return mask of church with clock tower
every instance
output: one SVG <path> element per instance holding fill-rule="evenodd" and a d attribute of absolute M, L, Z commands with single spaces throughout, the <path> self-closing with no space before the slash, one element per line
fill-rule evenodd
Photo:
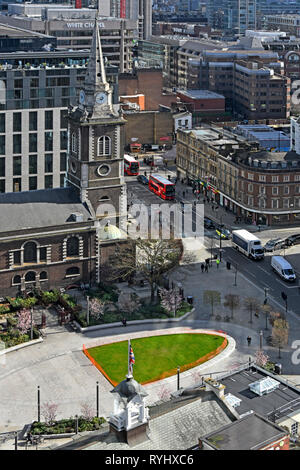
<path fill-rule="evenodd" d="M 126 211 L 126 187 L 124 178 L 123 159 L 124 140 L 123 133 L 124 120 L 112 104 L 112 88 L 106 80 L 106 76 L 99 32 L 96 18 L 91 50 L 84 86 L 80 93 L 78 106 L 69 110 L 69 122 L 68 131 L 69 137 L 67 185 L 76 188 L 82 201 L 87 203 L 94 212 L 97 219 L 110 215 L 108 207 L 113 205 L 117 221 Z"/>
<path fill-rule="evenodd" d="M 91 286 L 101 282 L 101 271 L 115 250 L 116 243 L 126 243 L 126 233 L 119 228 L 127 217 L 127 202 L 123 163 L 123 132 L 125 121 L 117 109 L 112 103 L 112 89 L 106 79 L 97 18 L 96 18 L 90 55 L 85 81 L 79 97 L 78 105 L 69 109 L 68 130 L 68 167 L 65 187 L 13 193 L 0 193 L 0 213 L 5 223 L 0 226 L 0 296 L 16 295 L 38 289 L 45 290 L 83 284 Z"/>

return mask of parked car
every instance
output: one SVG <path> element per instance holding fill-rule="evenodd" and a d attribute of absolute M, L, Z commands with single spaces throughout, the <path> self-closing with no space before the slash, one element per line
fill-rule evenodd
<path fill-rule="evenodd" d="M 137 177 L 137 181 L 145 185 L 149 184 L 148 183 L 148 178 L 146 176 L 142 175 L 138 175 Z"/>
<path fill-rule="evenodd" d="M 295 234 L 288 237 L 287 237 L 285 241 L 287 246 L 290 246 L 300 244 L 300 234 Z"/>
<path fill-rule="evenodd" d="M 276 238 L 278 239 L 272 239 L 267 242 L 264 247 L 264 250 L 268 252 L 271 252 L 276 250 L 281 249 L 287 246 L 286 240 L 284 239 Z"/>
<path fill-rule="evenodd" d="M 215 224 L 211 219 L 204 217 L 204 227 L 208 229 L 215 229 Z"/>

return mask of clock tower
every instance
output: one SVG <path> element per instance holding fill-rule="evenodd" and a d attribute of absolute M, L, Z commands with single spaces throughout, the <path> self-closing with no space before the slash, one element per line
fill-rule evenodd
<path fill-rule="evenodd" d="M 125 121 L 112 103 L 112 89 L 106 79 L 98 22 L 99 12 L 96 17 L 90 54 L 84 85 L 80 92 L 78 105 L 69 110 L 68 123 L 68 158 L 67 185 L 75 187 L 79 193 L 81 200 L 87 204 L 94 214 L 95 218 L 100 219 L 106 216 L 116 216 L 117 220 L 126 213 L 127 208 L 126 193 L 123 165 L 124 145 L 123 128 Z"/>

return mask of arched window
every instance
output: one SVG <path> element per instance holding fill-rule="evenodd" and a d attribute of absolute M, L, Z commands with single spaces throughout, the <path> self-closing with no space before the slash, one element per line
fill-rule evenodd
<path fill-rule="evenodd" d="M 17 276 L 14 276 L 12 283 L 14 285 L 20 285 L 21 283 L 21 276 L 19 275 L 15 275 Z"/>
<path fill-rule="evenodd" d="M 25 282 L 34 282 L 36 280 L 36 276 L 35 272 L 31 271 L 30 271 L 26 273 L 25 278 Z"/>
<path fill-rule="evenodd" d="M 36 263 L 37 261 L 37 246 L 35 242 L 27 242 L 24 246 L 24 263 Z"/>
<path fill-rule="evenodd" d="M 80 269 L 77 267 L 71 267 L 66 270 L 66 277 L 74 276 L 78 276 L 80 273 Z"/>
<path fill-rule="evenodd" d="M 40 273 L 40 281 L 45 280 L 49 279 L 48 278 L 47 273 L 48 272 L 44 271 Z"/>
<path fill-rule="evenodd" d="M 78 237 L 75 236 L 71 236 L 67 241 L 67 257 L 79 256 L 79 241 Z"/>
<path fill-rule="evenodd" d="M 111 138 L 108 136 L 102 136 L 98 138 L 97 151 L 97 156 L 107 156 L 111 155 Z"/>

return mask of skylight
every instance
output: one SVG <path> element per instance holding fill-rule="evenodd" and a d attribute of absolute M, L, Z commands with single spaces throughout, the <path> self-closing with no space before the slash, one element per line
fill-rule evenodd
<path fill-rule="evenodd" d="M 261 379 L 249 385 L 250 390 L 260 396 L 267 394 L 273 391 L 279 387 L 280 386 L 280 382 L 279 382 L 274 379 L 270 377 L 266 377 L 266 378 Z"/>

